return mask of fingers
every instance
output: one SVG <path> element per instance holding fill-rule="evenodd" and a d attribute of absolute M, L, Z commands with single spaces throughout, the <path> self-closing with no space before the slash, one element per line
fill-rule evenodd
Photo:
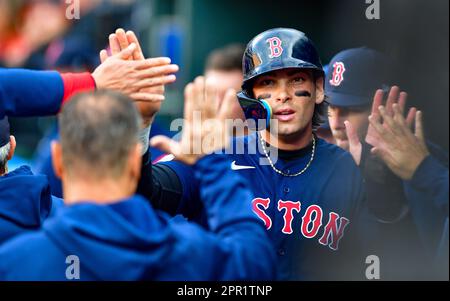
<path fill-rule="evenodd" d="M 400 104 L 394 104 L 393 107 L 394 115 L 393 119 L 397 126 L 399 126 L 403 131 L 407 126 L 405 120 L 403 116 L 403 112 L 401 108 Z"/>
<path fill-rule="evenodd" d="M 159 135 L 154 137 L 150 140 L 150 144 L 151 146 L 161 150 L 162 152 L 172 154 L 176 157 L 180 156 L 181 154 L 181 145 L 177 142 L 165 136 Z"/>
<path fill-rule="evenodd" d="M 167 65 L 171 63 L 171 62 L 170 58 L 166 57 L 160 57 L 156 58 L 151 58 L 144 60 L 137 61 L 133 61 L 132 63 L 136 69 L 141 70 L 159 66 Z M 135 44 L 133 43 L 133 45 L 137 45 Z"/>
<path fill-rule="evenodd" d="M 369 122 L 371 126 L 372 124 L 373 129 L 380 135 L 384 135 L 385 134 L 385 130 L 382 125 L 380 121 L 380 116 L 378 115 L 370 115 L 369 118 Z"/>
<path fill-rule="evenodd" d="M 167 76 L 162 76 L 149 78 L 143 79 L 135 83 L 134 88 L 140 89 L 149 88 L 161 85 L 164 85 L 172 83 L 176 81 L 176 76 L 174 75 L 165 75 Z"/>
<path fill-rule="evenodd" d="M 415 107 L 414 107 L 409 110 L 406 120 L 406 124 L 409 129 L 413 129 L 412 128 L 415 118 L 417 110 Z"/>
<path fill-rule="evenodd" d="M 102 50 L 100 53 L 100 59 L 101 63 L 104 63 L 108 58 L 108 54 L 106 50 Z"/>
<path fill-rule="evenodd" d="M 425 139 L 424 136 L 424 132 L 422 120 L 422 112 L 418 110 L 415 116 L 415 135 L 419 140 L 420 141 L 424 143 Z"/>
<path fill-rule="evenodd" d="M 121 50 L 126 49 L 130 44 L 128 41 L 125 31 L 121 28 L 117 29 L 115 34 L 119 45 Z M 132 55 L 127 59 L 129 60 L 133 60 L 133 55 Z M 134 51 L 137 51 L 137 46 L 136 44 L 136 50 Z"/>
<path fill-rule="evenodd" d="M 405 92 L 401 92 L 400 94 L 398 103 L 401 114 L 403 115 L 405 110 L 407 100 L 408 96 L 409 95 Z"/>
<path fill-rule="evenodd" d="M 144 60 L 145 58 L 143 54 L 141 46 L 138 39 L 133 31 L 127 31 L 126 36 L 129 44 L 134 43 L 137 45 L 137 48 L 133 55 L 135 61 L 136 60 Z"/>
<path fill-rule="evenodd" d="M 379 89 L 378 89 L 375 94 L 373 99 L 371 115 L 375 116 L 379 114 L 378 109 L 383 103 L 383 97 L 384 93 L 383 90 Z"/>
<path fill-rule="evenodd" d="M 139 71 L 138 76 L 138 78 L 143 78 L 141 79 L 147 78 L 165 75 L 176 73 L 179 69 L 180 68 L 176 65 L 165 65 L 161 66 L 158 66 L 152 67 Z"/>
<path fill-rule="evenodd" d="M 394 103 L 396 103 L 399 96 L 399 94 L 400 90 L 398 86 L 392 86 L 389 93 L 386 103 L 385 108 L 386 106 L 386 112 L 391 115 L 392 115 L 393 111 L 392 107 Z"/>
<path fill-rule="evenodd" d="M 122 49 L 121 50 L 120 45 L 117 38 L 116 34 L 111 34 L 109 37 L 109 44 L 111 51 L 112 55 L 115 55 L 119 54 Z"/>
<path fill-rule="evenodd" d="M 131 57 L 136 48 L 136 44 L 132 43 L 134 44 L 131 44 L 125 49 L 121 51 L 118 54 L 114 55 L 120 59 L 125 60 L 126 60 L 130 57 Z"/>
<path fill-rule="evenodd" d="M 192 103 L 194 112 L 195 111 L 201 111 L 205 97 L 205 81 L 204 77 L 200 76 L 194 80 L 193 97 L 193 101 Z"/>
<path fill-rule="evenodd" d="M 193 114 L 193 109 L 194 87 L 193 83 L 189 83 L 185 88 L 184 95 L 184 118 L 188 124 L 192 122 Z"/>
<path fill-rule="evenodd" d="M 233 111 L 234 105 L 237 101 L 236 92 L 234 89 L 228 89 L 226 92 L 219 110 L 219 118 L 224 120 L 233 115 Z"/>
<path fill-rule="evenodd" d="M 202 105 L 203 110 L 206 114 L 205 118 L 214 118 L 217 113 L 219 109 L 219 100 L 217 87 L 216 81 L 213 79 L 209 78 L 205 80 L 205 96 L 203 100 Z"/>
<path fill-rule="evenodd" d="M 390 115 L 388 114 L 387 110 L 384 106 L 380 106 L 379 109 L 380 114 L 383 119 L 383 123 L 386 124 L 390 131 L 395 131 L 397 127 L 394 122 Z"/>
<path fill-rule="evenodd" d="M 130 97 L 135 100 L 149 102 L 158 102 L 163 101 L 165 100 L 165 96 L 161 94 L 149 93 L 141 92 L 138 92 L 130 94 Z"/>

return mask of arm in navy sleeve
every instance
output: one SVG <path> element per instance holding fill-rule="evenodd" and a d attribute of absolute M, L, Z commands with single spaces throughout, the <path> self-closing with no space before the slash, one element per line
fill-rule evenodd
<path fill-rule="evenodd" d="M 34 71 L 18 69 L 0 69 L 0 116 L 26 117 L 31 116 L 43 116 L 55 114 L 59 111 L 64 94 L 64 84 L 61 76 L 58 72 L 50 71 Z"/>
<path fill-rule="evenodd" d="M 172 216 L 180 214 L 189 219 L 196 220 L 203 214 L 203 205 L 200 200 L 198 183 L 195 177 L 193 167 L 177 161 L 171 161 L 158 163 L 154 165 L 151 165 L 149 151 L 143 158 L 143 163 L 141 171 L 141 177 L 138 186 L 137 192 L 151 201 L 152 206 L 156 209 L 164 211 Z"/>
<path fill-rule="evenodd" d="M 205 230 L 197 225 L 181 222 L 173 222 L 171 226 L 176 238 L 173 249 L 179 254 L 171 259 L 171 264 L 166 266 L 175 266 L 180 270 L 189 269 L 194 279 L 227 280 L 238 280 L 251 279 L 266 280 L 275 278 L 275 257 L 273 249 L 263 224 L 252 211 L 251 204 L 252 195 L 243 178 L 231 173 L 228 168 L 229 163 L 223 155 L 212 155 L 200 159 L 194 167 L 194 175 L 200 186 L 200 196 L 206 210 L 210 231 Z M 186 261 L 201 265 L 201 268 L 186 265 Z"/>
<path fill-rule="evenodd" d="M 20 69 L 0 69 L 0 118 L 5 116 L 18 117 L 44 116 L 53 115 L 59 112 L 62 103 L 76 93 L 93 90 L 95 89 L 95 82 L 90 73 L 85 73 L 73 74 L 71 73 L 61 74 L 55 71 L 35 71 Z"/>
<path fill-rule="evenodd" d="M 405 193 L 410 204 L 411 210 L 421 238 L 432 254 L 434 254 L 441 240 L 442 234 L 442 230 L 448 217 L 449 187 L 449 174 L 448 167 L 446 167 L 433 156 L 429 155 L 421 163 L 417 169 L 412 179 L 404 182 Z"/>

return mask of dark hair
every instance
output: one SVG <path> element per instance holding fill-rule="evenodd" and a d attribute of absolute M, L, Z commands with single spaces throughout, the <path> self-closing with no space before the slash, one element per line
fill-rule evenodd
<path fill-rule="evenodd" d="M 127 97 L 118 93 L 107 91 L 97 91 L 92 93 L 79 94 L 64 106 L 59 117 L 59 128 L 62 151 L 63 163 L 69 172 L 79 167 L 87 168 L 90 174 L 99 177 L 118 177 L 123 172 L 129 151 L 138 141 L 138 135 L 141 122 L 141 117 L 132 101 Z"/>
<path fill-rule="evenodd" d="M 237 70 L 242 71 L 242 60 L 245 50 L 245 45 L 241 44 L 231 44 L 221 48 L 217 49 L 211 52 L 206 60 L 205 71 L 211 70 L 230 71 Z"/>

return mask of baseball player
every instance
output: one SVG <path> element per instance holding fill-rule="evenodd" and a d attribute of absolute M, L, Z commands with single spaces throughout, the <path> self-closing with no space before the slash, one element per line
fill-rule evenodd
<path fill-rule="evenodd" d="M 443 185 L 443 179 L 448 178 L 448 160 L 446 155 L 439 154 L 440 160 L 431 156 L 429 149 L 434 153 L 442 153 L 432 144 L 426 145 L 423 139 L 423 134 L 418 133 L 416 139 L 409 128 L 415 117 L 418 131 L 423 127 L 420 117 L 421 112 L 412 107 L 406 119 L 398 111 L 395 115 L 396 108 L 403 112 L 408 95 L 395 86 L 391 88 L 385 105 L 380 112 L 379 107 L 383 102 L 383 87 L 386 93 L 390 80 L 390 65 L 388 59 L 377 51 L 365 47 L 343 50 L 330 61 L 331 70 L 326 77 L 326 87 L 329 105 L 329 123 L 335 139 L 339 146 L 350 151 L 360 168 L 365 181 L 368 198 L 368 205 L 372 219 L 366 222 L 376 221 L 377 234 L 369 239 L 373 246 L 373 253 L 380 257 L 383 279 L 429 279 L 436 277 L 433 262 L 442 234 L 442 230 L 448 215 L 448 183 Z M 379 132 L 378 123 L 369 123 L 369 115 L 373 117 L 382 115 L 386 121 L 383 126 L 388 130 Z M 426 209 L 423 204 L 428 204 Z"/>
<path fill-rule="evenodd" d="M 64 106 L 59 117 L 60 141 L 53 144 L 52 148 L 55 171 L 62 179 L 66 206 L 60 209 L 55 216 L 45 221 L 41 230 L 19 235 L 0 246 L 0 280 L 166 280 L 267 280 L 273 278 L 275 257 L 263 226 L 252 212 L 249 204 L 240 201 L 251 196 L 241 177 L 237 177 L 228 169 L 229 163 L 223 156 L 206 156 L 202 153 L 178 158 L 187 164 L 194 165 L 195 173 L 199 183 L 201 200 L 209 216 L 209 232 L 189 222 L 171 220 L 167 215 L 153 209 L 144 198 L 135 194 L 140 172 L 142 146 L 139 140 L 139 130 L 142 122 L 138 111 L 130 99 L 122 95 L 101 91 L 89 94 L 81 94 Z M 192 116 L 193 110 L 199 110 L 208 117 L 214 116 L 221 121 L 225 118 L 230 102 L 225 103 L 219 113 L 207 106 L 218 100 L 202 80 L 186 87 L 186 117 Z M 183 148 L 192 142 L 192 137 L 203 136 L 210 132 L 200 127 L 190 127 L 180 144 Z M 219 180 L 225 178 L 229 184 L 229 189 L 223 189 Z M 220 122 L 214 131 L 224 132 L 225 122 Z M 209 152 L 224 145 L 209 145 L 204 151 Z M 68 264 L 78 262 L 78 267 Z"/>
<path fill-rule="evenodd" d="M 257 35 L 247 46 L 243 60 L 244 82 L 243 91 L 237 95 L 244 112 L 249 119 L 264 120 L 262 124 L 267 126 L 266 121 L 272 119 L 278 120 L 277 136 L 272 133 L 270 127 L 260 129 L 247 136 L 234 139 L 233 144 L 243 145 L 244 153 L 227 154 L 231 162 L 229 168 L 234 173 L 245 177 L 253 194 L 253 198 L 240 200 L 252 205 L 254 212 L 265 225 L 277 255 L 277 279 L 300 280 L 348 279 L 361 277 L 364 273 L 364 258 L 360 257 L 359 245 L 355 243 L 358 231 L 357 220 L 363 213 L 364 191 L 359 171 L 350 154 L 316 137 L 313 133 L 313 128 L 318 125 L 324 96 L 324 75 L 318 53 L 311 40 L 298 30 L 285 28 L 275 28 Z M 153 169 L 162 169 L 166 179 L 149 179 L 153 200 L 173 214 L 180 213 L 201 223 L 205 221 L 199 202 L 199 187 L 189 166 L 175 161 L 157 163 Z M 154 137 L 151 144 L 169 153 L 177 153 L 176 143 L 163 137 Z M 278 153 L 278 161 L 274 159 L 273 153 Z M 223 187 L 228 185 L 226 181 L 221 181 Z M 261 152 L 251 152 L 258 147 Z M 268 162 L 262 166 L 261 161 Z"/>

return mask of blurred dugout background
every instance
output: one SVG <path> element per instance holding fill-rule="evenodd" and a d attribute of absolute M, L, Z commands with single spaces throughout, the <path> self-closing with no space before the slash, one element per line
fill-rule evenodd
<path fill-rule="evenodd" d="M 423 109 L 427 136 L 431 140 L 448 150 L 449 106 L 449 23 L 449 2 L 445 0 L 379 0 L 381 12 L 380 20 L 367 20 L 366 15 L 366 0 L 315 1 L 305 0 L 226 0 L 80 0 L 82 11 L 81 19 L 72 21 L 64 18 L 68 0 L 0 0 L 0 66 L 73 71 L 93 70 L 98 63 L 98 52 L 106 46 L 108 35 L 119 27 L 134 30 L 139 36 L 147 56 L 168 56 L 181 67 L 177 83 L 167 87 L 167 98 L 157 119 L 158 124 L 162 129 L 169 130 L 170 121 L 182 116 L 182 91 L 185 84 L 196 76 L 203 73 L 204 61 L 211 50 L 235 42 L 247 43 L 251 38 L 260 32 L 273 27 L 293 27 L 305 32 L 315 43 L 321 54 L 324 66 L 338 52 L 344 49 L 364 45 L 381 50 L 394 58 L 392 69 L 394 78 L 401 88 L 409 93 L 409 104 Z M 42 137 L 47 133 L 47 139 L 52 137 L 54 118 L 12 119 L 12 130 L 18 141 L 18 153 L 25 161 L 36 157 L 35 150 Z"/>

